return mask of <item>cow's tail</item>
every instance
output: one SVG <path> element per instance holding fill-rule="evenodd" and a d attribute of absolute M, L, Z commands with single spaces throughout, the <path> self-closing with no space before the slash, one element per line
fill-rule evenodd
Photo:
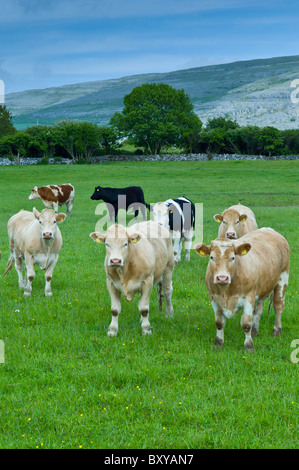
<path fill-rule="evenodd" d="M 164 296 L 162 292 L 162 284 L 163 283 L 159 282 L 157 287 L 158 287 L 159 303 L 159 311 L 163 310 L 162 309 L 163 301 Z"/>
<path fill-rule="evenodd" d="M 149 204 L 145 202 L 146 203 L 144 203 L 146 208 L 150 211 L 152 210 L 152 206 Z"/>
<path fill-rule="evenodd" d="M 268 307 L 268 315 L 269 315 L 272 303 L 273 303 L 274 292 L 273 291 L 270 297 L 270 301 Z"/>
<path fill-rule="evenodd" d="M 12 254 L 9 259 L 4 273 L 2 277 L 3 277 L 12 269 L 14 262 L 14 257 Z"/>

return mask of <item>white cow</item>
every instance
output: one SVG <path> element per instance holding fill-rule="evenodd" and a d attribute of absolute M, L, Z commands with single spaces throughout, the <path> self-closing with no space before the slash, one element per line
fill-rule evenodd
<path fill-rule="evenodd" d="M 32 212 L 22 210 L 9 219 L 7 226 L 10 250 L 11 254 L 4 274 L 5 275 L 11 270 L 14 263 L 19 277 L 19 287 L 24 289 L 24 296 L 27 297 L 31 295 L 32 287 L 32 282 L 35 276 L 34 264 L 36 264 L 43 270 L 45 270 L 45 296 L 52 296 L 51 286 L 51 282 L 53 271 L 57 262 L 62 245 L 62 235 L 56 223 L 65 221 L 66 213 L 55 214 L 54 210 L 49 209 L 45 209 L 40 212 L 34 208 Z M 25 279 L 23 279 L 23 259 L 25 262 Z"/>

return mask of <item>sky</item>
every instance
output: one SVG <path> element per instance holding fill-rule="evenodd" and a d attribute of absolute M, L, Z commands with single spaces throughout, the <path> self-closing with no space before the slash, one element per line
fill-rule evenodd
<path fill-rule="evenodd" d="M 67 0 L 0 0 L 0 81 L 4 82 L 6 94 L 31 89 L 41 89 L 75 83 L 109 79 L 138 74 L 164 72 L 252 59 L 299 55 L 299 0 Z"/>

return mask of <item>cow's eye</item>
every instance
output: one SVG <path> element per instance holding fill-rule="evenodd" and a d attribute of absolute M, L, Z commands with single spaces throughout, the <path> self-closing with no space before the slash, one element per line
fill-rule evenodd
<path fill-rule="evenodd" d="M 105 243 L 105 245 L 107 248 L 111 246 L 107 243 Z"/>
<path fill-rule="evenodd" d="M 236 223 L 239 224 L 239 220 L 237 220 Z"/>
<path fill-rule="evenodd" d="M 210 259 L 211 260 L 212 260 L 213 262 L 214 258 L 211 254 Z"/>
<path fill-rule="evenodd" d="M 39 225 L 40 224 L 43 222 L 39 221 Z"/>
<path fill-rule="evenodd" d="M 235 259 L 234 255 L 233 257 L 231 257 L 230 261 L 234 261 Z"/>
<path fill-rule="evenodd" d="M 226 224 L 226 221 L 223 220 L 222 223 L 225 224 Z"/>
<path fill-rule="evenodd" d="M 56 220 L 54 220 L 53 222 L 55 225 L 56 221 Z"/>
<path fill-rule="evenodd" d="M 124 247 L 127 247 L 128 245 L 128 243 L 126 241 L 124 244 Z"/>

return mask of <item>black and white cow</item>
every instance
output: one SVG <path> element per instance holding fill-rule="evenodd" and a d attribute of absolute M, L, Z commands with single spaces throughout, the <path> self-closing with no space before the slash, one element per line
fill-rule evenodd
<path fill-rule="evenodd" d="M 186 251 L 185 260 L 190 261 L 190 251 L 194 234 L 195 222 L 195 204 L 186 197 L 180 197 L 176 199 L 169 199 L 163 202 L 158 202 L 152 207 L 153 217 L 155 222 L 162 225 L 170 231 L 170 234 L 173 241 L 173 247 L 176 264 L 181 260 L 182 238 L 184 238 L 185 249 Z"/>
<path fill-rule="evenodd" d="M 109 215 L 111 222 L 113 219 L 116 221 L 119 208 L 120 209 L 124 209 L 127 211 L 129 207 L 134 210 L 136 218 L 138 215 L 140 209 L 144 220 L 148 219 L 147 218 L 146 213 L 146 209 L 147 205 L 144 200 L 144 196 L 143 191 L 140 187 L 134 186 L 122 188 L 114 188 L 97 186 L 94 192 L 91 197 L 92 200 L 103 200 L 106 204 L 108 209 Z"/>

